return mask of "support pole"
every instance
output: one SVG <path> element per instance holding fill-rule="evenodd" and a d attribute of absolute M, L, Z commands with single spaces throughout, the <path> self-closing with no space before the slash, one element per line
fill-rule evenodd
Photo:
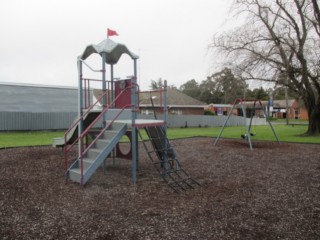
<path fill-rule="evenodd" d="M 82 136 L 81 135 L 83 131 L 83 99 L 82 75 L 82 63 L 79 58 L 77 62 L 78 68 L 78 117 L 80 120 L 78 124 L 78 136 Z M 82 138 L 79 138 L 78 149 L 78 161 L 80 162 L 81 176 L 81 180 L 80 184 L 83 185 L 83 167 L 82 154 L 83 142 Z"/>
<path fill-rule="evenodd" d="M 114 66 L 112 63 L 110 66 L 110 74 L 111 84 L 110 88 L 111 96 L 111 101 L 112 103 L 115 98 L 114 83 Z M 113 104 L 112 108 L 116 107 Z"/>
<path fill-rule="evenodd" d="M 107 97 L 105 93 L 106 93 L 106 59 L 106 53 L 102 53 L 102 94 L 104 95 L 102 99 L 103 110 L 104 110 L 107 104 Z M 105 113 L 102 117 L 102 123 L 103 129 L 106 125 L 106 118 Z M 106 174 L 106 158 L 103 162 L 103 172 L 105 176 Z"/>
<path fill-rule="evenodd" d="M 286 76 L 286 80 L 285 93 L 286 109 L 286 125 L 290 124 L 289 123 L 289 114 L 288 99 L 288 76 Z"/>
<path fill-rule="evenodd" d="M 168 81 L 164 80 L 163 92 L 164 104 L 164 115 L 164 142 L 165 140 L 164 147 L 164 168 L 166 172 L 168 168 L 168 151 L 169 145 L 167 137 L 167 116 L 168 112 L 167 103 L 167 82 Z"/>
<path fill-rule="evenodd" d="M 167 125 L 168 119 L 167 121 L 168 115 L 168 111 L 167 100 L 168 96 L 167 87 L 167 80 L 164 80 L 164 92 L 163 90 L 164 98 L 163 96 L 164 100 L 164 120 L 165 126 L 164 124 L 165 130 L 166 131 L 167 129 Z"/>
<path fill-rule="evenodd" d="M 137 80 L 136 75 L 137 77 L 136 64 L 136 59 L 134 59 L 134 75 L 131 79 L 131 107 L 132 115 L 131 113 L 132 135 L 132 159 L 131 163 L 132 175 L 132 183 L 134 184 L 136 183 L 137 167 L 137 157 L 138 153 L 137 149 L 138 145 L 137 138 L 137 130 L 135 125 L 136 115 L 136 107 L 137 103 L 136 94 L 137 89 L 136 84 Z"/>
<path fill-rule="evenodd" d="M 111 87 L 110 85 L 111 89 L 111 102 L 113 102 L 113 101 L 114 100 L 116 96 L 115 97 L 114 84 L 114 66 L 112 63 L 110 66 L 110 71 Z M 115 165 L 115 149 L 113 149 L 111 154 L 112 156 L 112 163 L 114 167 Z M 116 108 L 115 107 L 114 103 L 113 103 L 112 108 Z"/>
<path fill-rule="evenodd" d="M 134 69 L 135 87 L 135 119 L 137 119 L 137 110 L 139 107 L 139 86 L 137 85 L 138 83 L 138 70 L 137 72 L 138 66 L 137 59 L 134 59 Z M 139 168 L 139 158 L 138 137 L 138 129 L 136 128 L 135 132 L 136 150 L 136 160 L 137 158 L 136 166 L 137 171 Z M 140 82 L 140 79 L 139 80 Z"/>
<path fill-rule="evenodd" d="M 274 135 L 278 143 L 281 144 L 281 143 L 272 125 L 269 119 L 269 116 L 268 116 L 266 111 L 264 107 L 263 110 L 264 108 L 264 113 L 266 117 L 266 119 L 270 127 L 271 128 Z M 260 100 L 259 101 L 261 108 L 262 106 L 262 104 Z"/>
<path fill-rule="evenodd" d="M 104 97 L 102 99 L 103 111 L 105 108 L 107 103 L 106 94 L 105 95 L 106 91 L 106 65 L 105 67 L 106 59 L 106 53 L 102 53 L 102 91 L 104 95 Z M 103 115 L 103 128 L 105 125 L 105 115 Z"/>

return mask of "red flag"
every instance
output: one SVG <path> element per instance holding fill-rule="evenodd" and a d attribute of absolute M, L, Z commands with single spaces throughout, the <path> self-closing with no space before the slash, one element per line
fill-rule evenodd
<path fill-rule="evenodd" d="M 118 36 L 118 33 L 115 31 L 108 28 L 107 31 L 107 37 L 114 36 Z"/>

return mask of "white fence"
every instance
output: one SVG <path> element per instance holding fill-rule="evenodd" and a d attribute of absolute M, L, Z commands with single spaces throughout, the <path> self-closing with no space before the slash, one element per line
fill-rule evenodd
<path fill-rule="evenodd" d="M 63 130 L 68 129 L 76 117 L 78 113 L 72 112 L 52 112 L 42 113 L 20 112 L 0 112 L 0 131 L 20 131 L 43 130 Z M 226 120 L 227 116 L 210 116 L 188 115 L 169 115 L 167 121 L 168 119 L 168 127 L 178 128 L 185 127 L 215 127 L 222 126 Z M 231 116 L 228 122 L 227 126 L 245 126 L 244 118 L 236 116 Z M 265 118 L 254 118 L 252 121 L 252 125 L 262 125 L 266 124 Z M 139 115 L 138 118 L 148 119 L 152 119 L 154 115 Z M 163 119 L 161 115 L 156 117 L 160 118 L 158 119 Z M 251 119 L 246 119 L 247 123 Z"/>
<path fill-rule="evenodd" d="M 225 122 L 227 118 L 227 116 L 209 116 L 203 115 L 205 116 L 193 115 L 168 115 L 168 127 L 178 128 L 185 127 L 217 127 L 222 126 Z M 243 126 L 245 125 L 245 121 L 247 121 L 247 125 L 250 121 L 250 119 L 248 119 L 238 116 L 231 116 L 227 122 L 227 126 Z M 252 125 L 265 125 L 266 123 L 266 119 L 264 118 L 253 118 L 252 123 Z M 141 115 L 142 118 L 146 118 L 145 115 Z M 163 119 L 162 115 L 161 117 L 160 115 L 159 119 Z M 150 116 L 151 119 L 154 116 Z"/>
<path fill-rule="evenodd" d="M 60 113 L 52 112 L 42 113 L 20 112 L 0 112 L 0 131 L 20 131 L 43 130 L 61 130 L 68 129 L 76 117 L 78 113 L 66 112 L 58 112 Z"/>

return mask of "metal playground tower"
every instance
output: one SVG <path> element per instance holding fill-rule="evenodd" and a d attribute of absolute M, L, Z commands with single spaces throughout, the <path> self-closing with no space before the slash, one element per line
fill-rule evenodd
<path fill-rule="evenodd" d="M 164 86 L 159 90 L 163 100 L 163 119 L 138 119 L 139 103 L 139 87 L 137 83 L 137 64 L 138 56 L 130 51 L 125 45 L 117 43 L 108 38 L 96 45 L 92 44 L 87 46 L 82 54 L 77 58 L 78 74 L 78 117 L 66 132 L 63 139 L 55 139 L 54 146 L 64 146 L 65 164 L 65 173 L 66 181 L 70 180 L 85 185 L 101 165 L 106 174 L 107 159 L 124 158 L 131 159 L 131 179 L 134 184 L 137 180 L 138 156 L 138 138 L 139 136 L 150 159 L 163 179 L 177 192 L 191 188 L 199 184 L 194 180 L 182 169 L 175 153 L 166 135 L 167 111 L 167 85 L 165 80 Z M 125 79 L 115 79 L 114 74 L 114 68 L 123 54 L 127 54 L 133 62 L 133 74 Z M 129 154 L 122 154 L 119 150 L 119 141 L 125 135 L 129 136 L 130 148 Z M 93 54 L 98 54 L 101 58 L 101 69 L 95 69 L 88 64 L 87 59 Z M 100 75 L 100 79 L 95 79 L 84 77 L 84 66 L 91 72 Z M 146 131 L 147 139 L 143 139 L 139 129 Z M 110 79 L 106 80 L 108 72 Z"/>

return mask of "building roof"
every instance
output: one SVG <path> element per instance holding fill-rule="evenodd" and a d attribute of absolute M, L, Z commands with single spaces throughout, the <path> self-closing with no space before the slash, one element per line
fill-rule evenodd
<path fill-rule="evenodd" d="M 230 104 L 214 104 L 212 103 L 207 106 L 210 107 L 210 106 L 213 107 L 230 108 L 234 105 Z"/>
<path fill-rule="evenodd" d="M 185 94 L 173 88 L 167 88 L 167 93 L 168 97 L 167 101 L 167 105 L 171 107 L 179 107 L 198 108 L 204 108 L 207 104 L 204 103 Z M 143 92 L 139 94 L 140 107 L 141 106 L 150 106 L 152 105 L 151 98 L 152 98 L 154 106 L 158 106 L 163 104 L 163 98 L 161 94 L 158 90 L 152 90 L 149 92 Z"/>
<path fill-rule="evenodd" d="M 78 92 L 77 88 L 67 87 L 52 86 L 42 85 L 26 84 L 10 83 L 0 83 L 0 111 L 3 112 L 77 112 Z"/>
<path fill-rule="evenodd" d="M 273 100 L 273 107 L 276 108 L 286 108 L 286 100 Z M 243 104 L 247 107 L 252 108 L 254 103 L 253 99 L 252 101 L 244 101 Z M 290 107 L 294 104 L 296 100 L 294 99 L 289 99 L 288 102 L 288 106 Z M 261 101 L 262 107 L 264 107 L 268 106 L 268 101 Z M 257 102 L 256 100 L 256 106 L 257 108 L 261 107 L 258 100 Z M 239 102 L 236 106 L 238 109 L 241 105 Z"/>
<path fill-rule="evenodd" d="M 286 100 L 274 100 L 273 103 L 273 107 L 278 108 L 286 108 Z M 294 99 L 288 99 L 288 105 L 289 107 L 293 105 L 296 100 Z"/>

